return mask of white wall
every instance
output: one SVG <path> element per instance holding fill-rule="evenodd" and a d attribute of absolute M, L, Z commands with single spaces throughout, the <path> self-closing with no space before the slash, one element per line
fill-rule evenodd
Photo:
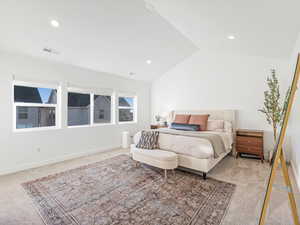
<path fill-rule="evenodd" d="M 295 101 L 293 105 L 291 116 L 289 123 L 289 127 L 288 132 L 291 137 L 291 162 L 298 185 L 299 188 L 300 186 L 300 151 L 300 99 L 300 95 L 299 88 L 297 92 L 296 91 L 296 96 Z M 297 55 L 300 51 L 300 34 L 295 45 L 290 61 L 290 71 L 291 77 L 294 73 L 297 59 Z M 300 86 L 300 82 L 299 81 L 298 87 Z"/>
<path fill-rule="evenodd" d="M 149 127 L 150 121 L 150 84 L 139 81 L 130 80 L 116 76 L 111 74 L 96 72 L 72 66 L 50 62 L 25 56 L 10 53 L 0 52 L 0 127 L 0 150 L 1 154 L 0 161 L 0 174 L 7 173 L 48 163 L 62 160 L 86 154 L 96 151 L 101 151 L 121 146 L 121 135 L 122 131 L 127 130 L 133 133 L 142 128 Z M 12 88 L 12 75 L 14 74 L 18 77 L 27 77 L 33 80 L 42 81 L 57 81 L 65 84 L 68 82 L 79 86 L 112 88 L 123 91 L 136 92 L 138 97 L 138 124 L 111 125 L 87 128 L 66 128 L 67 111 L 66 107 L 62 107 L 62 118 L 64 122 L 62 129 L 54 130 L 17 133 L 13 133 Z M 66 106 L 67 101 L 66 86 L 63 86 L 62 106 Z"/>
<path fill-rule="evenodd" d="M 275 68 L 284 92 L 286 91 L 287 79 L 285 78 L 288 74 L 288 61 L 240 55 L 234 55 L 215 53 L 207 53 L 200 51 L 179 64 L 153 83 L 152 88 L 152 121 L 155 114 L 159 114 L 173 110 L 188 110 L 211 109 L 233 109 L 238 110 L 237 128 L 262 129 L 267 131 L 265 140 L 266 149 L 272 148 L 272 140 L 271 127 L 266 123 L 265 118 L 258 110 L 263 104 L 263 93 L 266 88 L 266 77 L 270 75 L 270 69 Z"/>

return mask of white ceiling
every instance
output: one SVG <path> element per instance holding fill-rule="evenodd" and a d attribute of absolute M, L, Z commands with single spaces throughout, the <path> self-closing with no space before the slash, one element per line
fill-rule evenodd
<path fill-rule="evenodd" d="M 250 0 L 246 1 L 236 0 L 147 0 L 148 4 L 141 0 L 90 0 L 86 1 L 78 0 L 69 1 L 65 0 L 0 0 L 0 48 L 19 52 L 79 66 L 95 70 L 108 72 L 128 77 L 130 72 L 136 73 L 130 78 L 150 81 L 158 77 L 175 65 L 199 50 L 205 52 L 227 52 L 258 56 L 281 58 L 289 57 L 296 40 L 300 26 L 300 21 L 297 17 L 300 6 L 300 0 Z M 41 50 L 46 47 L 52 48 L 58 51 L 59 55 L 49 55 Z M 54 28 L 49 25 L 51 18 L 59 21 L 61 25 L 59 28 Z M 227 40 L 228 35 L 236 35 L 236 40 Z M 147 59 L 153 60 L 151 66 L 146 63 Z"/>
<path fill-rule="evenodd" d="M 241 54 L 270 57 L 283 58 L 289 57 L 291 53 L 300 30 L 300 21 L 299 17 L 300 1 L 296 0 L 223 0 L 146 0 L 154 6 L 158 13 L 168 20 L 174 26 L 197 45 L 200 51 L 232 52 Z M 230 40 L 227 39 L 227 35 L 236 35 L 236 40 Z"/>
<path fill-rule="evenodd" d="M 80 0 L 28 0 L 24 1 L 16 0 L 0 0 L 0 48 L 46 58 L 95 70 L 108 72 L 128 77 L 130 72 L 136 73 L 132 79 L 147 80 L 153 80 L 165 72 L 173 66 L 196 51 L 196 46 L 158 14 L 149 10 L 147 6 L 143 0 L 90 0 L 86 1 Z M 41 50 L 46 47 L 59 51 L 60 55 L 52 55 Z M 52 19 L 59 21 L 60 27 L 55 29 L 49 24 Z M 153 62 L 150 66 L 145 61 L 149 59 Z"/>

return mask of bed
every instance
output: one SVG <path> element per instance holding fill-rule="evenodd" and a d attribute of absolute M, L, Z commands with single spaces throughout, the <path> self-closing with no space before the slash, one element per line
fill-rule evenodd
<path fill-rule="evenodd" d="M 209 120 L 222 120 L 227 122 L 230 126 L 223 130 L 201 131 L 179 131 L 168 128 L 159 128 L 158 131 L 160 131 L 159 138 L 159 148 L 162 150 L 171 151 L 177 153 L 178 157 L 178 163 L 181 169 L 188 170 L 194 172 L 201 172 L 204 176 L 219 162 L 227 155 L 234 150 L 236 123 L 234 110 L 203 110 L 193 111 L 181 110 L 171 112 L 168 120 L 171 121 L 174 119 L 176 114 L 189 114 L 194 115 L 205 114 L 209 114 Z M 222 140 L 224 146 L 222 150 L 216 148 L 206 136 L 214 136 Z M 136 134 L 134 138 L 134 143 L 138 142 L 140 134 Z M 218 154 L 216 154 L 216 150 L 219 150 Z"/>

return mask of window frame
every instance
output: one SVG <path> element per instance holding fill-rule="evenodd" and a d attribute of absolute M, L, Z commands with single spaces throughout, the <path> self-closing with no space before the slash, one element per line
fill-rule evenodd
<path fill-rule="evenodd" d="M 120 93 L 117 95 L 116 102 L 117 116 L 117 120 L 118 124 L 132 124 L 137 123 L 138 107 L 137 106 L 137 97 L 136 95 L 128 94 L 124 94 Z M 133 115 L 133 120 L 131 121 L 119 121 L 119 109 L 132 109 L 134 110 Z M 132 107 L 120 106 L 119 105 L 119 99 L 120 97 L 129 98 L 133 98 L 133 105 Z"/>
<path fill-rule="evenodd" d="M 12 98 L 13 126 L 13 132 L 29 132 L 36 131 L 51 130 L 55 130 L 60 128 L 61 126 L 61 119 L 60 121 L 61 115 L 60 109 L 61 105 L 61 86 L 59 85 L 55 85 L 44 83 L 27 82 L 23 81 L 13 81 L 12 84 Z M 54 108 L 55 110 L 55 126 L 45 126 L 41 127 L 25 128 L 17 128 L 17 107 L 37 107 L 50 108 Z M 31 103 L 19 102 L 15 102 L 15 98 L 14 91 L 15 86 L 20 86 L 36 88 L 43 88 L 56 89 L 57 93 L 57 95 L 56 104 Z"/>
<path fill-rule="evenodd" d="M 112 94 L 105 93 L 101 93 L 101 91 L 94 91 L 87 89 L 81 88 L 67 87 L 67 93 L 66 91 L 67 97 L 70 92 L 74 93 L 83 94 L 89 94 L 90 96 L 90 119 L 89 124 L 83 125 L 79 125 L 69 126 L 68 123 L 68 100 L 66 105 L 67 109 L 67 117 L 66 121 L 67 125 L 67 128 L 78 128 L 91 127 L 106 126 L 115 125 L 115 92 L 110 93 Z M 94 97 L 95 95 L 99 95 L 110 96 L 111 98 L 111 122 L 109 123 L 95 123 L 94 120 Z"/>

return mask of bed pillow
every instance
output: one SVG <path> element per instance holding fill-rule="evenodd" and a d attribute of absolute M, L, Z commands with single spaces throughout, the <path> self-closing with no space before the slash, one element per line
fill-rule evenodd
<path fill-rule="evenodd" d="M 200 129 L 200 125 L 188 124 L 175 123 L 173 122 L 170 127 L 172 129 L 180 130 L 191 131 L 199 131 Z"/>
<path fill-rule="evenodd" d="M 205 114 L 201 115 L 191 115 L 189 120 L 189 124 L 199 125 L 200 127 L 199 131 L 206 131 L 207 129 L 207 124 L 209 115 L 208 114 Z"/>
<path fill-rule="evenodd" d="M 207 126 L 207 130 L 210 131 L 224 131 L 224 120 L 208 120 Z"/>
<path fill-rule="evenodd" d="M 158 143 L 159 131 L 142 131 L 141 134 L 140 140 L 136 146 L 137 148 L 146 149 L 157 149 L 158 147 Z"/>
<path fill-rule="evenodd" d="M 191 116 L 192 115 L 178 114 L 175 116 L 175 120 L 173 122 L 175 123 L 188 124 L 189 120 Z"/>
<path fill-rule="evenodd" d="M 234 132 L 233 131 L 233 128 L 232 123 L 228 121 L 224 121 L 224 131 L 230 133 Z"/>

